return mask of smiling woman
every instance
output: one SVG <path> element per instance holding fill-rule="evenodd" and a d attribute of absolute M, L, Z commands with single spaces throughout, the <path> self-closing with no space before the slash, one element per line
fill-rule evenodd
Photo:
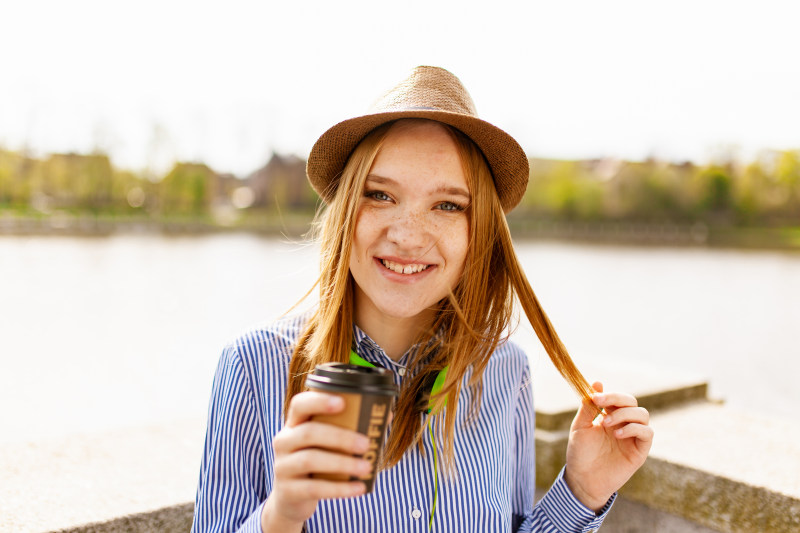
<path fill-rule="evenodd" d="M 322 135 L 312 150 L 306 171 L 312 184 L 328 204 L 319 217 L 321 264 L 319 305 L 309 314 L 284 319 L 271 327 L 245 335 L 224 350 L 215 379 L 192 531 L 380 531 L 420 529 L 418 521 L 424 513 L 431 531 L 587 531 L 601 525 L 619 487 L 642 465 L 653 440 L 648 415 L 629 394 L 603 393 L 600 382 L 590 386 L 576 368 L 540 306 L 515 255 L 504 215 L 519 203 L 529 178 L 526 154 L 508 134 L 477 117 L 470 95 L 453 74 L 435 67 L 420 67 L 384 97 L 372 113 L 339 123 Z M 555 366 L 585 400 L 574 421 L 564 470 L 543 500 L 534 506 L 534 425 L 529 371 L 525 354 L 506 338 L 517 298 Z M 306 377 L 323 363 L 383 367 L 399 390 L 379 472 L 370 493 L 361 481 L 371 466 L 364 458 L 370 441 L 362 434 L 318 421 L 316 417 L 345 412 L 344 398 L 306 389 Z M 347 481 L 322 480 L 317 474 L 343 476 Z M 601 408 L 606 416 L 600 424 L 595 419 Z"/>

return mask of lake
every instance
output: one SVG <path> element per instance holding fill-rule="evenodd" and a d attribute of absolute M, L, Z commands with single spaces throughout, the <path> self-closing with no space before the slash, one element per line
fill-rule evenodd
<path fill-rule="evenodd" d="M 223 345 L 248 328 L 274 320 L 299 300 L 315 279 L 317 262 L 315 246 L 244 234 L 191 237 L 124 235 L 101 238 L 45 237 L 0 237 L 0 331 L 3 341 L 0 368 L 0 441 L 96 431 L 205 416 L 213 373 Z M 791 417 L 800 398 L 796 382 L 800 374 L 800 254 L 765 251 L 725 251 L 700 248 L 658 248 L 519 242 L 517 250 L 538 296 L 580 368 L 609 369 L 646 364 L 656 369 L 708 377 L 712 395 L 737 408 Z M 529 327 L 521 327 L 515 338 L 528 350 L 535 372 L 550 368 Z"/>

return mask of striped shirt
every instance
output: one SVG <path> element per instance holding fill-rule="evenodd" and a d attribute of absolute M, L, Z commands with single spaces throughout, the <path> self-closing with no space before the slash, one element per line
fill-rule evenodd
<path fill-rule="evenodd" d="M 432 531 L 529 532 L 592 532 L 600 526 L 613 501 L 613 497 L 598 516 L 579 502 L 569 490 L 562 473 L 542 499 L 534 506 L 535 472 L 534 439 L 534 414 L 527 356 L 510 341 L 497 348 L 485 370 L 479 416 L 467 419 L 475 398 L 467 385 L 461 388 L 454 438 L 456 474 L 448 477 L 439 474 L 437 499 Z M 283 408 L 290 357 L 306 317 L 285 318 L 270 327 L 249 332 L 224 349 L 214 378 L 192 532 L 259 532 L 262 505 L 272 490 L 274 457 L 271 441 L 283 426 Z M 429 433 L 423 432 L 423 454 L 413 445 L 396 466 L 378 473 L 372 493 L 356 498 L 321 501 L 306 525 L 307 532 L 428 532 L 430 512 L 434 496 L 434 455 Z M 354 325 L 355 349 L 362 358 L 392 371 L 397 385 L 402 381 L 408 353 L 395 363 L 360 329 Z"/>

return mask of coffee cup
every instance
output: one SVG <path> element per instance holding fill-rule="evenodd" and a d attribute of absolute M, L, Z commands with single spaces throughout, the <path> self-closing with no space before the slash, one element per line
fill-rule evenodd
<path fill-rule="evenodd" d="M 387 421 L 397 389 L 391 372 L 383 368 L 367 367 L 344 363 L 328 363 L 317 366 L 306 378 L 306 387 L 310 390 L 336 395 L 344 398 L 345 408 L 341 413 L 315 415 L 312 420 L 330 424 L 362 433 L 369 438 L 369 449 L 361 456 L 371 464 L 370 473 L 360 478 L 339 474 L 329 474 L 325 473 L 313 474 L 312 477 L 338 481 L 362 480 L 366 485 L 367 492 L 372 492 L 377 464 L 382 452 Z"/>

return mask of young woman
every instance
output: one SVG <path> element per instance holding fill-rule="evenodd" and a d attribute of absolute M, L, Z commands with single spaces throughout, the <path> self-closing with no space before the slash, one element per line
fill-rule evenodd
<path fill-rule="evenodd" d="M 312 532 L 329 531 L 592 531 L 601 525 L 619 488 L 644 463 L 653 438 L 647 414 L 627 393 L 603 393 L 601 383 L 586 384 L 540 307 L 515 255 L 504 216 L 521 200 L 529 177 L 526 154 L 508 134 L 477 118 L 472 100 L 457 78 L 441 68 L 420 67 L 379 101 L 372 113 L 336 124 L 315 143 L 306 168 L 312 185 L 328 205 L 318 224 L 321 247 L 320 300 L 314 311 L 247 334 L 224 349 L 214 382 L 192 531 Z M 365 436 L 311 420 L 312 415 L 341 412 L 341 398 L 305 389 L 305 376 L 322 362 L 349 362 L 351 350 L 369 363 L 390 370 L 400 390 L 374 490 L 366 495 L 364 483 L 329 481 L 311 477 L 311 473 L 340 473 L 360 478 L 370 465 L 359 457 L 368 449 Z M 517 298 L 553 362 L 584 399 L 572 425 L 565 467 L 543 499 L 534 505 L 534 417 L 527 356 L 505 338 L 513 321 Z M 430 396 L 431 375 L 445 378 L 440 391 Z"/>

